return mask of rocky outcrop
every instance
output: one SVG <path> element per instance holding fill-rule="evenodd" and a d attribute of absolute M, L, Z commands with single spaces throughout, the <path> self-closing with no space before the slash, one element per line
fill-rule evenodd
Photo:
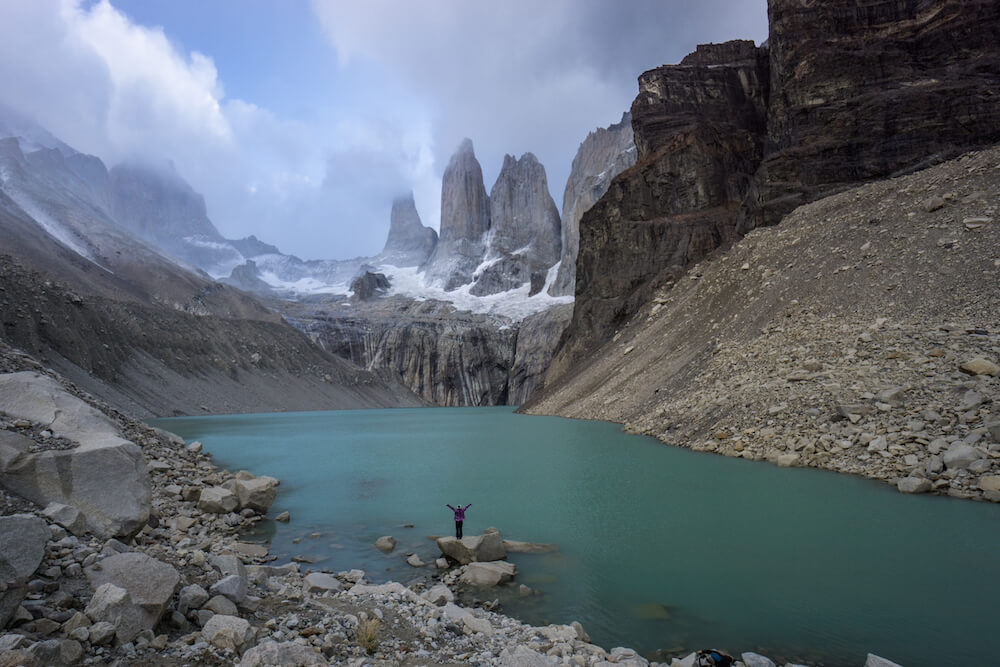
<path fill-rule="evenodd" d="M 565 186 L 562 207 L 562 250 L 559 269 L 555 280 L 548 292 L 553 296 L 574 295 L 576 275 L 576 262 L 579 245 L 579 223 L 584 213 L 592 207 L 607 190 L 613 178 L 626 169 L 635 164 L 637 153 L 633 137 L 631 112 L 625 112 L 620 122 L 591 132 L 581 144 L 573 160 L 569 177 Z"/>
<path fill-rule="evenodd" d="M 563 304 L 516 321 L 505 317 L 459 311 L 449 304 L 432 300 L 417 301 L 396 295 L 368 301 L 337 299 L 311 299 L 285 305 L 286 313 L 296 325 L 326 350 L 355 364 L 398 381 L 429 403 L 444 406 L 516 405 L 524 401 L 536 387 L 541 385 L 561 332 L 572 314 L 572 304 Z"/>
<path fill-rule="evenodd" d="M 651 286 L 682 274 L 686 266 L 738 237 L 741 204 L 749 192 L 751 176 L 761 161 L 765 139 L 768 78 L 766 52 L 750 42 L 738 42 L 704 47 L 679 65 L 644 72 L 639 81 L 640 93 L 631 107 L 638 163 L 615 178 L 606 193 L 581 219 L 574 318 L 551 372 L 556 377 L 575 365 L 576 361 L 610 336 L 649 297 Z"/>
<path fill-rule="evenodd" d="M 509 371 L 515 350 L 516 332 L 507 319 L 455 310 L 450 304 L 433 301 L 420 302 L 400 297 L 388 297 L 368 302 L 327 302 L 318 307 L 310 302 L 288 305 L 297 325 L 326 350 L 363 367 L 396 378 L 425 400 L 435 405 L 503 405 L 508 401 Z"/>
<path fill-rule="evenodd" d="M 352 282 L 350 287 L 354 298 L 363 301 L 369 301 L 385 294 L 390 287 L 390 281 L 384 274 L 366 271 Z"/>
<path fill-rule="evenodd" d="M 90 530 L 101 537 L 132 536 L 145 525 L 150 513 L 150 482 L 141 451 L 136 445 L 122 438 L 114 424 L 104 415 L 68 393 L 51 378 L 35 373 L 23 372 L 0 375 L 0 411 L 13 417 L 41 424 L 64 437 L 77 446 L 32 453 L 21 436 L 8 433 L 0 443 L 0 485 L 43 506 L 56 502 L 74 507 L 83 515 Z"/>
<path fill-rule="evenodd" d="M 490 227 L 490 205 L 483 181 L 481 166 L 475 156 L 471 140 L 465 139 L 450 160 L 442 180 L 440 236 L 434 251 L 423 268 L 428 280 L 439 283 L 448 291 L 472 281 L 472 274 L 482 259 L 485 251 L 485 236 Z"/>
<path fill-rule="evenodd" d="M 518 327 L 513 361 L 509 374 L 507 402 L 511 405 L 520 405 L 525 403 L 531 395 L 542 388 L 549 365 L 557 348 L 562 333 L 572 318 L 574 304 L 563 304 L 529 316 L 522 321 Z"/>
<path fill-rule="evenodd" d="M 391 211 L 390 226 L 385 245 L 379 257 L 382 262 L 402 267 L 422 265 L 432 254 L 439 239 L 436 230 L 423 225 L 415 206 L 412 192 L 405 196 L 394 199 Z"/>
<path fill-rule="evenodd" d="M 561 247 L 559 214 L 549 192 L 545 170 L 532 153 L 526 153 L 519 160 L 506 154 L 500 174 L 490 193 L 490 231 L 487 239 L 485 260 L 495 260 L 474 276 L 476 283 L 469 292 L 481 296 L 506 291 L 520 286 L 531 280 L 532 275 L 544 276 L 545 272 L 559 260 Z"/>
<path fill-rule="evenodd" d="M 802 3 L 797 0 L 770 0 L 770 44 L 758 48 L 748 41 L 702 46 L 678 65 L 660 67 L 641 74 L 632 122 L 638 154 L 637 165 L 619 175 L 602 198 L 581 220 L 574 318 L 553 368 L 553 378 L 579 366 L 575 362 L 603 343 L 647 301 L 653 289 L 677 279 L 687 267 L 759 225 L 775 223 L 793 207 L 857 183 L 924 166 L 947 155 L 1000 141 L 1000 110 L 992 100 L 1000 80 L 1000 48 L 993 36 L 1000 21 L 1000 5 L 986 0 L 909 0 L 891 3 L 873 0 Z"/>

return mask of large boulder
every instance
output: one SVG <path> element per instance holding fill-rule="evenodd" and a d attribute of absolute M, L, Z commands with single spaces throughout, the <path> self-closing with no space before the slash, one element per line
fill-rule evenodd
<path fill-rule="evenodd" d="M 125 643 L 133 640 L 144 628 L 146 614 L 138 606 L 134 604 L 127 590 L 112 583 L 105 583 L 98 587 L 86 608 L 84 613 L 96 624 L 107 623 L 114 627 L 114 633 L 119 643 Z"/>
<path fill-rule="evenodd" d="M 512 648 L 508 647 L 502 651 L 499 657 L 499 665 L 502 667 L 552 667 L 562 664 L 558 657 L 544 655 L 522 645 L 519 645 Z"/>
<path fill-rule="evenodd" d="M 233 486 L 240 508 L 246 509 L 248 508 L 261 513 L 265 513 L 274 501 L 276 496 L 277 479 L 266 476 L 262 476 L 247 480 L 236 480 Z"/>
<path fill-rule="evenodd" d="M 972 462 L 984 457 L 982 453 L 970 444 L 960 441 L 951 444 L 947 450 L 943 453 L 943 459 L 945 466 L 949 469 L 962 469 L 967 468 Z"/>
<path fill-rule="evenodd" d="M 141 611 L 140 622 L 143 629 L 153 629 L 159 621 L 171 600 L 181 577 L 173 566 L 137 552 L 115 554 L 103 559 L 85 570 L 86 575 L 92 587 L 97 589 L 106 584 L 110 583 L 127 591 L 131 600 Z"/>
<path fill-rule="evenodd" d="M 313 648 L 292 642 L 285 642 L 265 641 L 245 652 L 238 667 L 325 667 L 329 664 L 325 657 Z"/>
<path fill-rule="evenodd" d="M 501 562 L 473 562 L 468 565 L 460 578 L 461 582 L 475 586 L 484 587 L 492 587 L 508 581 L 516 575 L 516 567 L 513 563 Z"/>
<path fill-rule="evenodd" d="M 241 654 L 251 646 L 255 637 L 255 633 L 249 622 L 244 619 L 234 616 L 216 614 L 209 619 L 202 629 L 201 634 L 205 641 L 220 649 L 230 649 Z"/>
<path fill-rule="evenodd" d="M 151 497 L 150 481 L 141 450 L 134 444 L 122 438 L 115 424 L 105 415 L 66 391 L 52 378 L 33 372 L 0 374 L 0 410 L 13 417 L 44 424 L 52 431 L 79 444 L 75 449 L 30 452 L 24 440 L 6 432 L 0 439 L 0 485 L 42 506 L 55 502 L 74 507 L 82 513 L 90 530 L 100 537 L 131 536 L 145 525 L 149 516 Z"/>
<path fill-rule="evenodd" d="M 0 516 L 0 582 L 6 585 L 0 594 L 0 628 L 4 628 L 27 594 L 27 581 L 37 569 L 45 554 L 45 547 L 50 537 L 50 532 L 44 520 L 28 515 Z"/>
<path fill-rule="evenodd" d="M 208 487 L 201 490 L 197 504 L 198 509 L 204 512 L 210 513 L 223 514 L 232 512 L 238 509 L 239 505 L 239 501 L 237 495 L 232 491 L 220 486 L 218 487 Z"/>
<path fill-rule="evenodd" d="M 501 534 L 495 529 L 489 529 L 482 535 L 464 537 L 460 540 L 451 536 L 439 538 L 436 541 L 439 548 L 444 555 L 464 565 L 473 562 L 485 562 L 506 559 L 506 551 Z"/>

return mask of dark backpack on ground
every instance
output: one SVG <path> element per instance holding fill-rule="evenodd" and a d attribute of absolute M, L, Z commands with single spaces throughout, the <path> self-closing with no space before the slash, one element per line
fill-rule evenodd
<path fill-rule="evenodd" d="M 734 661 L 734 658 L 716 649 L 710 649 L 706 650 L 698 650 L 695 665 L 698 667 L 731 667 Z"/>

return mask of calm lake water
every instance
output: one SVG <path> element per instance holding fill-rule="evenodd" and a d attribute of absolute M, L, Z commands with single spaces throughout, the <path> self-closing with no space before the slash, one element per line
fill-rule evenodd
<path fill-rule="evenodd" d="M 290 524 L 267 523 L 273 552 L 284 562 L 294 554 L 319 556 L 315 569 L 365 569 L 371 581 L 409 581 L 417 576 L 402 555 L 413 550 L 427 562 L 439 554 L 427 536 L 454 533 L 448 504 L 472 503 L 465 524 L 466 536 L 495 525 L 509 539 L 557 543 L 561 551 L 547 555 L 511 554 L 520 581 L 543 593 L 530 599 L 500 594 L 504 612 L 534 624 L 581 622 L 598 645 L 632 647 L 652 657 L 657 650 L 675 654 L 713 645 L 731 651 L 756 650 L 775 659 L 839 665 L 862 665 L 869 650 L 907 666 L 982 663 L 982 656 L 995 656 L 1000 584 L 1000 506 L 946 498 L 901 495 L 885 484 L 817 470 L 790 469 L 665 446 L 651 439 L 623 434 L 615 424 L 519 415 L 504 407 L 309 412 L 166 419 L 153 422 L 190 440 L 201 440 L 220 466 L 276 476 L 283 480 L 271 516 L 288 509 Z M 371 545 L 377 537 L 389 534 L 400 540 L 394 553 L 384 556 Z"/>

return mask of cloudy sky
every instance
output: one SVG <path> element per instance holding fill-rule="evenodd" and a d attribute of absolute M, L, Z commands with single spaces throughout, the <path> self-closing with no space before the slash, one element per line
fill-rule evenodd
<path fill-rule="evenodd" d="M 574 152 L 589 130 L 618 121 L 636 94 L 636 77 L 647 68 L 678 61 L 699 43 L 745 38 L 760 42 L 767 38 L 766 0 L 367 0 L 361 3 L 344 0 L 169 0 L 2 0 L 0 14 L 0 102 L 31 117 L 78 150 L 100 156 L 108 164 L 145 157 L 172 159 L 182 176 L 206 197 L 210 217 L 226 237 L 255 235 L 303 258 L 344 258 L 378 253 L 385 239 L 392 196 L 413 189 L 424 224 L 439 227 L 440 178 L 450 156 L 463 137 L 472 138 L 489 190 L 506 154 L 535 153 L 547 169 L 550 189 L 559 207 Z"/>

